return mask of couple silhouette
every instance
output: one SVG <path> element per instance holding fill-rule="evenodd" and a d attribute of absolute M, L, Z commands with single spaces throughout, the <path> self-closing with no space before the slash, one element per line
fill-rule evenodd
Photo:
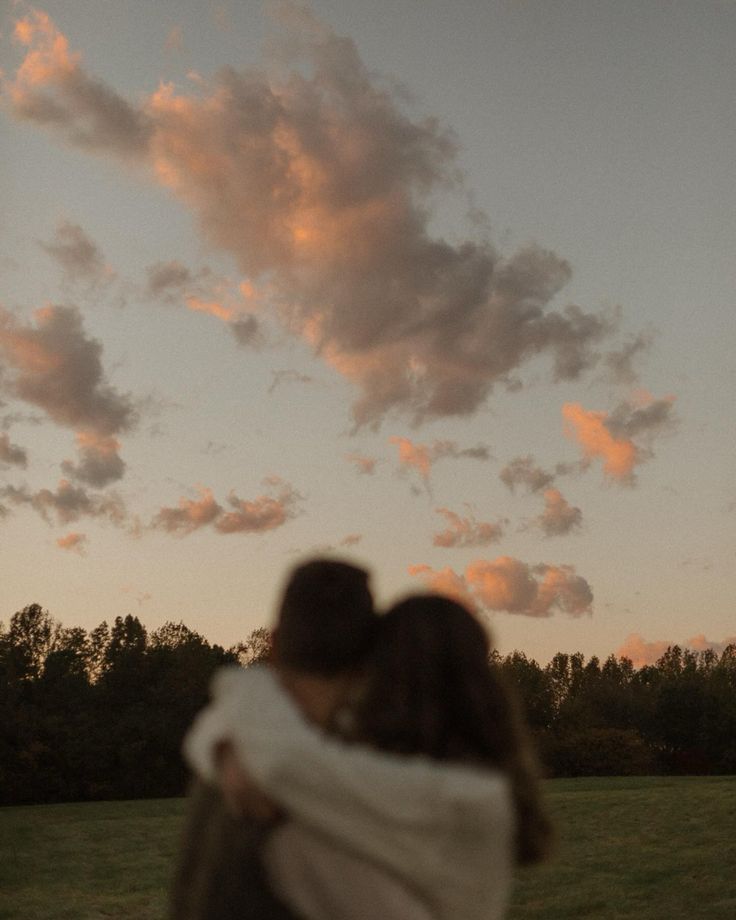
<path fill-rule="evenodd" d="M 489 638 L 481 623 L 462 605 L 436 594 L 407 596 L 384 613 L 375 612 L 367 571 L 346 562 L 320 558 L 298 566 L 287 580 L 274 630 L 272 665 L 224 669 L 214 677 L 211 704 L 199 714 L 185 740 L 184 755 L 195 776 L 171 901 L 170 920 L 449 920 L 497 920 L 506 914 L 514 866 L 541 861 L 550 850 L 551 828 L 540 799 L 535 759 L 514 701 L 489 662 Z"/>

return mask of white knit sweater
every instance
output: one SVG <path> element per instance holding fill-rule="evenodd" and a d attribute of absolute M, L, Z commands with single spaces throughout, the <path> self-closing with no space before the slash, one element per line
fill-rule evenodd
<path fill-rule="evenodd" d="M 425 758 L 390 755 L 361 745 L 348 745 L 322 733 L 306 722 L 268 668 L 225 668 L 214 678 L 212 703 L 198 716 L 185 740 L 184 753 L 190 765 L 203 779 L 216 780 L 213 752 L 218 741 L 232 741 L 238 757 L 259 785 L 298 825 L 341 850 L 385 869 L 415 893 L 438 920 L 499 920 L 504 916 L 511 887 L 514 819 L 508 778 L 498 772 L 436 762 Z M 336 877 L 336 884 L 350 887 L 348 878 Z"/>

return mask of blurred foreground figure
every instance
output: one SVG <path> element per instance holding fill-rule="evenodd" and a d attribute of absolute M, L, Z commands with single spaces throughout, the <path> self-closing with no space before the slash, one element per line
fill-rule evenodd
<path fill-rule="evenodd" d="M 420 595 L 405 599 L 377 621 L 373 645 L 361 674 L 356 673 L 337 719 L 345 739 L 339 740 L 310 724 L 274 673 L 262 668 L 223 670 L 214 681 L 212 704 L 198 717 L 184 745 L 189 764 L 207 781 L 220 784 L 231 804 L 249 814 L 264 792 L 285 816 L 264 842 L 261 863 L 272 890 L 296 915 L 308 920 L 359 920 L 419 918 L 445 920 L 499 920 L 506 912 L 514 865 L 539 861 L 547 854 L 552 830 L 540 805 L 533 758 L 510 697 L 488 664 L 489 646 L 484 628 L 464 607 L 442 596 Z M 376 880 L 385 896 L 377 901 Z"/>
<path fill-rule="evenodd" d="M 319 726 L 327 727 L 365 658 L 373 636 L 376 618 L 366 571 L 344 562 L 317 559 L 295 568 L 287 582 L 273 633 L 273 659 L 281 680 L 305 716 Z M 190 792 L 184 835 L 171 896 L 170 920 L 244 920 L 248 918 L 287 920 L 294 917 L 272 890 L 263 869 L 261 850 L 276 823 L 277 811 L 262 795 L 250 795 L 248 818 L 234 815 L 214 781 L 196 782 Z"/>

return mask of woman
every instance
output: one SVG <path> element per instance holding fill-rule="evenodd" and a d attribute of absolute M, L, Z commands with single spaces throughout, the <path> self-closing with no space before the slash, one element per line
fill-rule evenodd
<path fill-rule="evenodd" d="M 216 778 L 215 752 L 227 741 L 249 776 L 234 781 L 249 795 L 253 780 L 290 819 L 270 837 L 263 855 L 273 887 L 296 914 L 311 920 L 361 920 L 370 914 L 370 872 L 390 875 L 413 897 L 416 911 L 443 920 L 492 920 L 504 916 L 514 865 L 542 860 L 550 845 L 550 826 L 540 806 L 530 751 L 509 696 L 488 664 L 488 639 L 482 626 L 464 607 L 442 596 L 407 597 L 381 618 L 364 685 L 349 710 L 337 719 L 351 743 L 325 736 L 304 721 L 271 672 L 259 669 L 221 674 L 212 706 L 196 721 L 184 748 L 192 766 L 206 779 Z M 403 906 L 395 912 L 397 920 L 406 912 Z"/>

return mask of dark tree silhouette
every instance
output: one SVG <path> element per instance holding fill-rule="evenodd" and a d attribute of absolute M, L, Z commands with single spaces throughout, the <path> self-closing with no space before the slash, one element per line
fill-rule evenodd
<path fill-rule="evenodd" d="M 0 804 L 181 795 L 187 782 L 180 752 L 182 737 L 198 710 L 206 703 L 212 673 L 223 664 L 251 665 L 271 658 L 271 634 L 261 627 L 227 650 L 211 643 L 181 622 L 168 622 L 150 634 L 136 616 L 117 617 L 111 627 L 104 621 L 91 631 L 59 624 L 40 604 L 31 604 L 11 616 L 7 630 L 0 622 Z M 736 646 L 729 646 L 720 656 L 712 651 L 694 652 L 673 646 L 653 665 L 635 669 L 629 659 L 586 660 L 582 654 L 559 653 L 544 667 L 518 650 L 505 657 L 494 652 L 488 666 L 499 668 L 507 684 L 517 691 L 549 776 L 662 773 L 736 773 Z"/>

